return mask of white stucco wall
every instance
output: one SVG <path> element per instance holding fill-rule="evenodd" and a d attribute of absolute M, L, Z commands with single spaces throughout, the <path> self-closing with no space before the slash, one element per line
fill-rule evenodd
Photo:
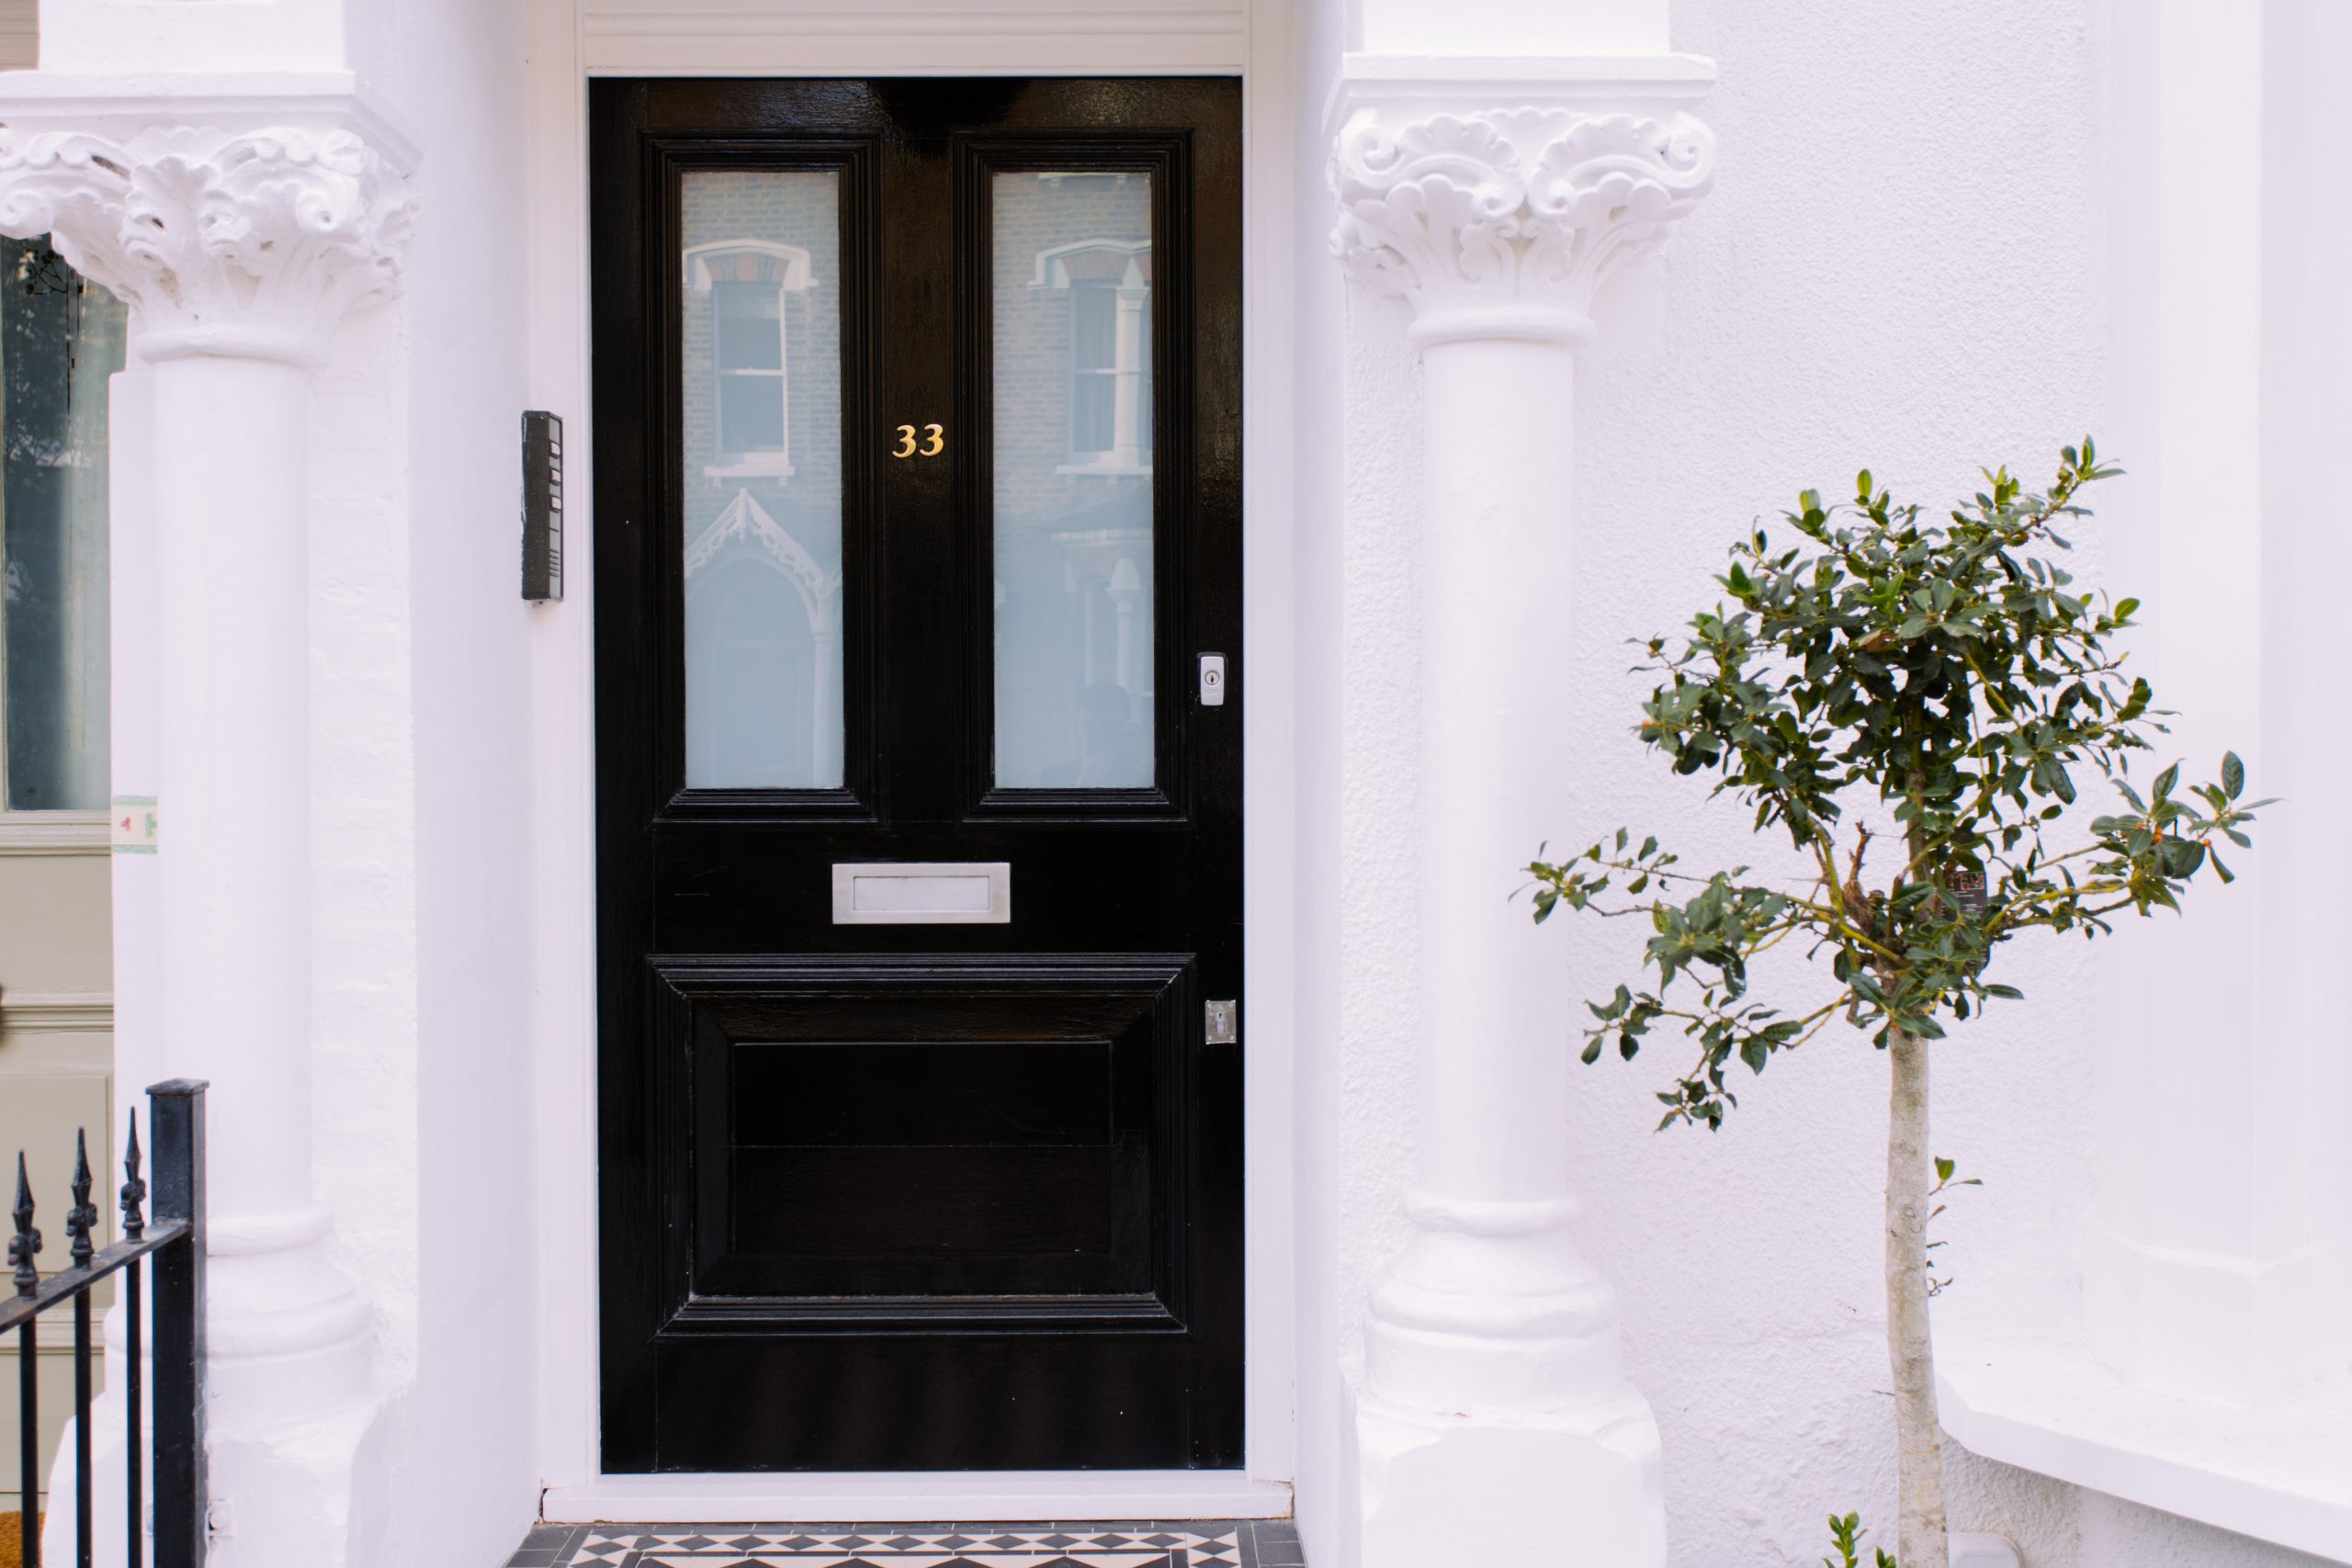
<path fill-rule="evenodd" d="M 2112 431 L 2107 6 L 2100 0 L 1999 0 L 1984 6 L 1678 0 L 1673 44 L 1716 60 L 1724 78 L 1703 111 L 1721 140 L 1718 186 L 1653 269 L 1623 278 L 1600 303 L 1600 337 L 1579 359 L 1576 577 L 1561 619 L 1583 675 L 1557 705 L 1582 759 L 1559 784 L 1558 842 L 1583 842 L 1622 823 L 1657 831 L 1694 866 L 1764 860 L 1737 807 L 1668 773 L 1631 734 L 1648 687 L 1625 640 L 1672 630 L 1712 599 L 1724 545 L 1810 485 L 1842 496 L 1859 467 L 1932 509 L 1973 489 L 1979 463 L 2046 480 L 2061 443 Z M 1663 1427 L 1672 1557 L 1679 1568 L 1739 1568 L 1818 1561 L 1826 1513 L 1857 1507 L 1892 1539 L 1893 1439 L 1879 1257 L 1885 1116 L 1883 1064 L 1860 1037 L 1825 1037 L 1749 1085 L 1722 1134 L 1657 1133 L 1653 1093 L 1683 1061 L 1673 1044 L 1583 1071 L 1570 1112 L 1587 1249 L 1621 1292 L 1632 1369 Z M 1360 1370 L 1363 1292 L 1403 1236 L 1397 1198 L 1413 1154 L 1413 1045 L 1420 1010 L 1445 1001 L 1413 994 L 1419 377 L 1391 307 L 1343 294 L 1329 276 L 1307 283 L 1299 328 L 1303 408 L 1329 407 L 1337 470 L 1306 467 L 1298 515 L 1302 748 L 1303 886 L 1329 893 L 1301 913 L 1302 1514 L 1313 1555 L 1341 1551 L 1340 1382 Z M 2093 1196 L 2100 953 L 2053 940 L 2002 958 L 2030 1002 L 1962 1029 L 1939 1055 L 1936 1147 L 1987 1183 L 1961 1192 L 1936 1230 L 1957 1294 L 1999 1297 L 2007 1311 L 2072 1323 L 2080 1309 L 2077 1250 Z M 1953 1526 L 2007 1534 L 2033 1568 L 2282 1568 L 2318 1561 L 1975 1458 L 1952 1447 Z M 1583 992 L 1600 997 L 1636 964 L 1642 932 L 1557 920 Z M 2110 486 L 2103 519 L 2076 531 L 2078 572 L 2103 583 L 2131 492 Z M 1561 1049 L 1575 1049 L 1579 995 L 1562 997 Z M 1302 102 L 1323 100 L 1310 42 Z M 1319 209 L 1301 218 L 1302 252 L 1328 220 Z"/>
<path fill-rule="evenodd" d="M 1402 1217 L 1388 1182 L 1369 1213 L 1354 1213 L 1364 1165 L 1346 1153 L 1362 1143 L 1351 1110 L 1375 1098 L 1347 1084 L 1359 1056 L 1338 1002 L 1363 943 L 1345 935 L 1363 885 L 1362 846 L 1375 842 L 1359 810 L 1350 810 L 1347 765 L 1365 755 L 1348 682 L 1360 670 L 1337 656 L 1351 628 L 1347 531 L 1367 489 L 1347 483 L 1356 416 L 1341 359 L 1345 303 L 1338 270 L 1328 262 L 1329 208 L 1321 199 L 1329 141 L 1311 107 L 1324 102 L 1332 62 L 1348 44 L 1339 6 L 1298 5 L 1291 50 L 1298 76 L 1289 100 L 1298 122 L 1292 180 L 1302 198 L 1295 204 L 1297 452 L 1290 524 L 1297 610 L 1294 621 L 1296 864 L 1295 975 L 1290 1032 L 1298 1128 L 1294 1146 L 1297 1418 L 1295 1493 L 1301 1528 L 1318 1560 L 1336 1561 L 1350 1461 L 1343 1440 L 1344 1374 L 1360 1360 L 1361 1315 L 1368 1281 L 1359 1261 L 1372 1233 L 1384 1245 L 1401 1241 Z M 1409 1123 L 1390 1099 L 1378 1102 L 1393 1148 Z M 1381 1061 L 1409 1064 L 1409 1034 L 1384 1037 Z"/>
<path fill-rule="evenodd" d="M 378 1371 L 392 1397 L 359 1467 L 353 1536 L 364 1562 L 502 1562 L 537 1512 L 531 1134 L 529 737 L 526 649 L 532 610 L 518 598 L 518 418 L 525 404 L 520 8 L 466 0 L 402 5 L 397 27 L 369 27 L 368 79 L 424 151 L 415 182 L 422 201 L 400 301 L 349 322 L 313 399 L 314 583 L 319 1179 L 347 1255 L 378 1314 Z"/>
<path fill-rule="evenodd" d="M 526 398 L 526 309 L 522 8 L 476 0 L 410 0 L 379 29 L 396 111 L 428 149 L 418 177 L 424 212 L 407 264 L 409 379 L 403 422 L 409 491 L 409 650 L 413 686 L 416 991 L 414 1116 L 419 1147 L 415 1385 L 401 1423 L 407 1462 L 382 1471 L 390 1561 L 502 1562 L 537 1512 L 539 1470 L 535 1425 L 536 1269 L 528 1197 L 532 1183 L 531 872 L 528 642 L 535 611 L 519 595 L 519 421 Z"/>
<path fill-rule="evenodd" d="M 1709 604 L 1728 538 L 1759 515 L 1769 523 L 1807 484 L 1846 494 L 1859 468 L 1934 507 L 1973 488 L 1979 464 L 2046 476 L 2061 443 L 2099 427 L 2106 390 L 2100 63 L 2086 5 L 2019 0 L 1982 6 L 1682 4 L 1677 44 L 1717 58 L 1724 78 L 1707 107 L 1724 158 L 1718 186 L 1652 276 L 1629 278 L 1583 367 L 1577 529 L 1583 570 L 1570 608 L 1588 682 L 1564 704 L 1564 720 L 1591 738 L 1585 776 L 1564 781 L 1562 838 L 1630 820 L 1657 830 L 1695 865 L 1761 861 L 1738 807 L 1670 776 L 1630 733 L 1645 691 L 1624 639 L 1668 630 Z M 1661 1076 L 1679 1068 L 1674 1046 L 1589 1069 L 1572 1114 L 1595 1258 L 1621 1289 L 1634 1370 L 1662 1423 L 1677 1564 L 1807 1562 L 1826 1549 L 1823 1516 L 1853 1507 L 1892 1530 L 1893 1448 L 1879 1256 L 1885 1122 L 1884 1062 L 1860 1036 L 1831 1033 L 1769 1071 L 1719 1135 L 1650 1132 Z M 1939 1055 L 1935 1146 L 1988 1181 L 1960 1195 L 1939 1230 L 1955 1290 L 2037 1289 L 2065 1278 L 2092 1174 L 2086 1143 L 2094 1036 L 2088 949 L 2052 942 L 2017 952 L 2009 978 L 2032 1003 L 1960 1032 Z M 2115 1561 L 2078 1555 L 2072 1504 L 2055 1485 L 1960 1460 L 1952 1466 L 1955 1526 L 2007 1532 L 2038 1568 Z M 1583 923 L 1562 930 L 1583 974 L 1612 976 L 1635 961 L 1637 934 Z M 2103 555 L 2097 526 L 2079 531 L 2086 569 Z"/>

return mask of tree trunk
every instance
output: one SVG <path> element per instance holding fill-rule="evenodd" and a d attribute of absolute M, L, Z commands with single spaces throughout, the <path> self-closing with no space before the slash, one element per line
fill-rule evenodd
<path fill-rule="evenodd" d="M 1925 1229 L 1929 1208 L 1931 1158 L 1927 1146 L 1928 1114 L 1928 1043 L 1897 1029 L 1891 1038 L 1892 1078 L 1885 1215 L 1885 1270 L 1889 1349 L 1894 1393 L 1898 1468 L 1898 1561 L 1901 1568 L 1949 1568 L 1946 1514 L 1928 1307 Z"/>

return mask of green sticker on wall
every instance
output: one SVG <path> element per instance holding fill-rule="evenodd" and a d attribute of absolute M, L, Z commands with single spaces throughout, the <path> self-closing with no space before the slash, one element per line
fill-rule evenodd
<path fill-rule="evenodd" d="M 110 827 L 110 845 L 112 852 L 118 854 L 152 854 L 156 852 L 158 819 L 156 797 L 146 795 L 117 795 L 112 798 Z"/>

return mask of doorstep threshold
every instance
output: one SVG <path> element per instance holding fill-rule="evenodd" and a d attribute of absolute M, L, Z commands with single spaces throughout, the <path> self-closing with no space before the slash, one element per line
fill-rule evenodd
<path fill-rule="evenodd" d="M 1080 1520 L 1283 1518 L 1292 1514 L 1292 1488 L 1287 1483 L 1253 1480 L 1238 1471 L 1093 1471 L 986 1472 L 966 1472 L 611 1474 L 544 1489 L 540 1517 L 550 1522 L 690 1523 L 722 1520 L 922 1522 L 944 1520 Z"/>

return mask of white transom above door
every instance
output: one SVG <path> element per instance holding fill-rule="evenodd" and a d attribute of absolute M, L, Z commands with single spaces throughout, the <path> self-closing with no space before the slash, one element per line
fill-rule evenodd
<path fill-rule="evenodd" d="M 730 74 L 914 74 L 952 73 L 1217 73 L 1240 71 L 1246 61 L 1250 18 L 1247 0 L 582 0 L 582 52 L 591 73 Z"/>

